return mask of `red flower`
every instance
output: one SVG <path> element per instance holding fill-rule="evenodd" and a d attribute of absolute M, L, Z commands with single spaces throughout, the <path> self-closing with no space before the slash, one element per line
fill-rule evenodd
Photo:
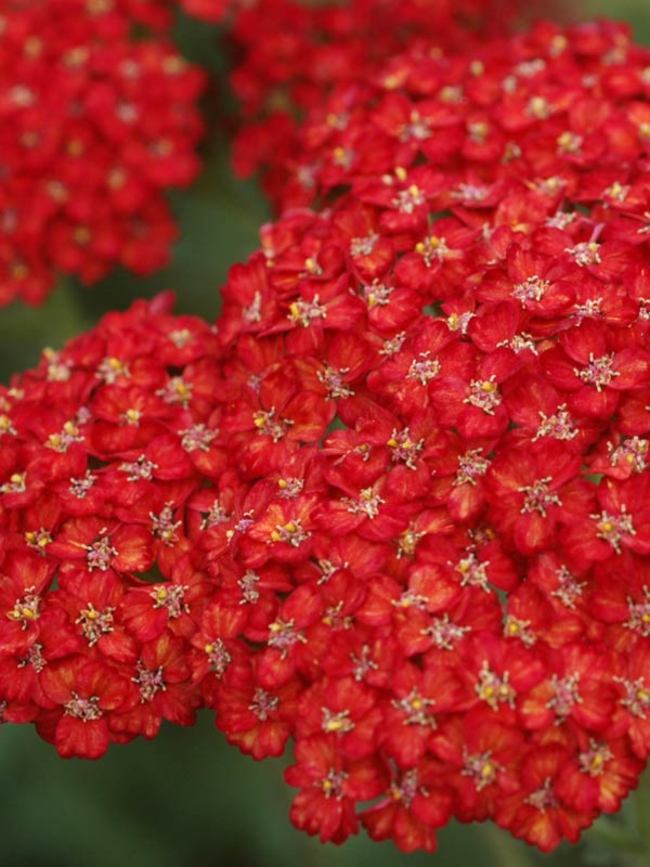
<path fill-rule="evenodd" d="M 216 698 L 217 724 L 226 734 L 229 741 L 257 759 L 281 755 L 291 732 L 296 711 L 299 687 L 295 680 L 272 692 L 255 685 L 254 673 L 250 665 L 234 685 L 225 684 L 218 690 Z"/>
<path fill-rule="evenodd" d="M 33 703 L 42 708 L 51 709 L 52 703 L 43 689 L 41 676 L 46 667 L 57 660 L 79 651 L 80 645 L 78 638 L 65 632 L 62 612 L 50 608 L 41 613 L 38 634 L 29 645 L 11 653 L 3 653 L 0 657 L 0 689 L 8 701 L 14 702 L 26 709 Z"/>
<path fill-rule="evenodd" d="M 5 215 L 0 243 L 0 306 L 19 298 L 31 304 L 41 304 L 59 272 L 78 275 L 84 283 L 96 282 L 118 264 L 144 275 L 164 265 L 177 232 L 163 194 L 167 188 L 189 184 L 200 167 L 194 149 L 203 129 L 195 104 L 204 82 L 203 74 L 183 60 L 160 32 L 134 40 L 130 30 L 136 21 L 157 28 L 169 22 L 164 3 L 135 3 L 128 0 L 98 10 L 79 0 L 51 0 L 47 6 L 11 2 L 5 11 L 0 67 L 3 81 L 0 109 L 3 125 L 1 145 L 7 173 L 0 195 L 0 208 Z"/>
<path fill-rule="evenodd" d="M 456 808 L 461 821 L 482 820 L 493 814 L 496 807 L 505 797 L 516 792 L 519 785 L 517 777 L 518 764 L 523 742 L 523 734 L 515 728 L 504 725 L 482 709 L 478 709 L 463 717 L 452 717 L 431 736 L 431 748 L 435 755 L 450 766 L 451 775 L 449 781 L 456 789 L 458 801 Z"/>
<path fill-rule="evenodd" d="M 358 821 L 355 810 L 355 803 L 360 800 L 370 800 L 381 792 L 385 777 L 385 769 L 373 759 L 352 762 L 343 760 L 330 738 L 322 736 L 300 741 L 296 751 L 297 763 L 285 771 L 286 782 L 302 790 L 294 799 L 291 809 L 291 819 L 297 827 L 313 835 L 318 834 L 322 842 L 331 840 L 340 843 L 358 830 Z"/>
<path fill-rule="evenodd" d="M 548 657 L 548 673 L 545 679 L 531 690 L 522 707 L 522 715 L 526 725 L 536 729 L 573 721 L 582 729 L 596 732 L 605 730 L 610 725 L 614 704 L 614 691 L 608 674 L 612 666 L 611 661 L 606 655 L 579 645 L 568 645 Z"/>
<path fill-rule="evenodd" d="M 5 560 L 3 567 L 3 578 L 0 584 L 0 610 L 4 616 L 0 622 L 0 652 L 12 652 L 24 650 L 37 639 L 40 629 L 40 620 L 44 605 L 43 593 L 49 588 L 53 570 L 47 562 L 35 555 L 27 553 L 16 553 Z"/>
<path fill-rule="evenodd" d="M 621 660 L 621 673 L 614 678 L 617 688 L 618 702 L 621 727 L 627 731 L 634 754 L 643 760 L 648 754 L 650 731 L 648 719 L 648 709 L 650 705 L 650 692 L 648 688 L 648 649 L 643 645 L 634 655 L 627 659 L 623 656 Z"/>
<path fill-rule="evenodd" d="M 142 646 L 140 657 L 134 666 L 130 667 L 131 675 L 130 682 L 135 688 L 139 703 L 127 712 L 112 720 L 112 729 L 122 736 L 132 737 L 138 734 L 150 739 L 156 736 L 163 719 L 179 725 L 191 725 L 195 720 L 195 711 L 200 701 L 190 682 L 190 673 L 182 641 L 165 634 L 159 638 Z"/>
<path fill-rule="evenodd" d="M 560 774 L 557 787 L 558 793 L 563 800 L 571 804 L 579 811 L 601 810 L 605 812 L 616 812 L 620 807 L 622 800 L 635 785 L 640 771 L 640 762 L 630 755 L 625 742 L 601 740 L 597 738 L 582 741 L 577 756 L 564 766 Z"/>
<path fill-rule="evenodd" d="M 135 662 L 137 654 L 137 643 L 127 634 L 122 617 L 122 608 L 124 600 L 124 586 L 112 570 L 93 576 L 92 581 L 88 581 L 87 573 L 83 570 L 68 573 L 61 581 L 63 586 L 53 595 L 53 601 L 67 612 L 69 623 L 68 628 L 85 642 L 88 648 L 96 647 L 103 656 L 116 661 L 130 663 Z"/>
<path fill-rule="evenodd" d="M 137 699 L 137 692 L 129 681 L 116 675 L 110 668 L 99 663 L 78 658 L 72 661 L 65 661 L 45 669 L 42 678 L 42 684 L 46 696 L 60 707 L 61 712 L 53 734 L 53 740 L 59 754 L 65 757 L 74 755 L 94 759 L 102 755 L 107 750 L 111 737 L 110 724 L 117 714 L 132 707 Z"/>
<path fill-rule="evenodd" d="M 424 757 L 430 735 L 437 729 L 439 716 L 460 709 L 467 699 L 459 679 L 453 669 L 440 666 L 431 666 L 422 673 L 411 665 L 404 665 L 396 675 L 392 687 L 392 696 L 387 703 L 384 713 L 384 723 L 382 737 L 388 755 L 394 758 L 400 768 L 415 767 Z"/>
<path fill-rule="evenodd" d="M 96 572 L 105 572 L 110 569 L 122 572 L 145 572 L 152 563 L 150 534 L 136 526 L 122 525 L 96 518 L 83 518 L 67 522 L 48 550 L 49 555 L 55 557 L 64 563 L 80 561 L 79 565 L 89 573 Z"/>
<path fill-rule="evenodd" d="M 560 348 L 549 350 L 541 359 L 542 367 L 552 383 L 569 392 L 569 409 L 583 416 L 601 418 L 608 418 L 613 414 L 618 403 L 618 392 L 641 388 L 647 382 L 650 360 L 647 350 L 637 348 L 613 350 L 613 334 L 601 326 L 585 322 L 581 326 L 562 335 L 560 339 Z"/>
<path fill-rule="evenodd" d="M 138 641 L 145 642 L 157 639 L 167 630 L 174 635 L 190 639 L 196 631 L 196 621 L 202 608 L 202 602 L 208 595 L 210 586 L 204 575 L 193 570 L 189 560 L 180 559 L 174 566 L 171 581 L 130 589 L 125 596 L 123 603 L 123 620 L 128 630 Z"/>
<path fill-rule="evenodd" d="M 649 510 L 647 495 L 649 480 L 647 474 L 621 482 L 607 479 L 597 489 L 597 503 L 593 505 L 593 511 L 580 517 L 576 521 L 567 531 L 567 542 L 570 547 L 574 539 L 573 555 L 589 562 L 601 560 L 620 555 L 626 549 L 646 555 L 650 550 L 650 526 L 647 515 Z"/>
<path fill-rule="evenodd" d="M 402 851 L 409 852 L 421 849 L 432 852 L 438 847 L 434 829 L 446 824 L 452 813 L 452 792 L 440 785 L 440 767 L 435 761 L 426 760 L 417 767 L 395 776 L 385 796 L 377 805 L 366 810 L 362 815 L 362 821 L 372 839 L 379 840 L 392 839 Z"/>
<path fill-rule="evenodd" d="M 572 798 L 567 801 L 560 800 L 558 789 L 558 778 L 567 761 L 567 752 L 561 745 L 538 745 L 528 753 L 523 763 L 521 773 L 521 790 L 515 794 L 502 800 L 497 807 L 496 816 L 497 822 L 515 835 L 535 844 L 544 852 L 552 851 L 563 838 L 576 843 L 582 830 L 593 821 L 593 812 L 575 806 Z"/>
<path fill-rule="evenodd" d="M 376 704 L 376 696 L 372 689 L 350 677 L 324 681 L 307 691 L 302 698 L 296 729 L 299 738 L 306 738 L 324 734 L 330 736 L 336 742 L 337 750 L 343 757 L 354 760 L 365 758 L 374 752 L 378 733 L 377 729 L 382 720 L 381 710 Z"/>
<path fill-rule="evenodd" d="M 588 494 L 579 486 L 565 484 L 576 477 L 579 466 L 579 457 L 558 443 L 545 447 L 512 449 L 500 459 L 493 460 L 487 475 L 486 482 L 494 525 L 511 540 L 520 552 L 528 554 L 540 549 L 547 548 L 557 531 L 558 522 L 568 523 L 588 499 Z"/>

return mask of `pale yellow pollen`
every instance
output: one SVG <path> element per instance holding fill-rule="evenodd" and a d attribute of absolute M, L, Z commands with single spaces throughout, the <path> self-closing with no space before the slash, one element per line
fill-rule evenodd
<path fill-rule="evenodd" d="M 35 619 L 39 616 L 37 613 L 28 607 L 17 606 L 13 610 L 9 612 L 9 617 L 16 620 L 25 619 L 32 620 L 30 619 Z"/>
<path fill-rule="evenodd" d="M 329 733 L 339 731 L 347 726 L 344 720 L 335 717 L 323 724 L 323 729 Z"/>
<path fill-rule="evenodd" d="M 534 117 L 540 119 L 544 119 L 548 117 L 551 112 L 551 106 L 545 98 L 540 96 L 533 96 L 528 105 L 529 113 Z"/>
<path fill-rule="evenodd" d="M 111 189 L 119 189 L 123 187 L 126 181 L 127 177 L 125 170 L 119 167 L 111 170 L 108 175 L 108 184 Z"/>
<path fill-rule="evenodd" d="M 186 65 L 185 61 L 180 56 L 169 56 L 164 59 L 162 65 L 163 71 L 168 74 L 173 75 L 180 73 L 185 69 Z"/>
<path fill-rule="evenodd" d="M 550 52 L 552 56 L 557 56 L 563 52 L 566 48 L 568 44 L 567 37 L 561 34 L 557 34 L 557 35 L 553 37 L 550 43 Z"/>
<path fill-rule="evenodd" d="M 290 521 L 283 526 L 277 528 L 270 533 L 272 541 L 277 542 L 286 540 L 287 535 L 296 534 L 299 530 L 298 526 L 294 521 Z"/>
<path fill-rule="evenodd" d="M 11 268 L 11 275 L 13 279 L 21 280 L 27 278 L 29 274 L 29 268 L 23 263 L 15 263 Z"/>
<path fill-rule="evenodd" d="M 79 139 L 71 139 L 67 144 L 66 148 L 67 152 L 70 156 L 76 157 L 81 156 L 85 150 L 85 146 L 83 142 Z"/>
<path fill-rule="evenodd" d="M 178 380 L 178 381 L 174 383 L 174 389 L 178 395 L 184 398 L 190 396 L 190 389 L 186 383 L 182 380 Z"/>
<path fill-rule="evenodd" d="M 27 531 L 25 534 L 25 538 L 28 544 L 35 545 L 43 550 L 51 541 L 51 537 L 46 533 L 38 533 L 34 531 Z"/>
<path fill-rule="evenodd" d="M 173 146 L 172 142 L 168 139 L 160 139 L 152 145 L 152 150 L 155 155 L 164 157 L 169 155 L 173 150 Z"/>
<path fill-rule="evenodd" d="M 78 46 L 71 49 L 64 54 L 64 62 L 66 66 L 76 68 L 80 67 L 88 60 L 89 54 L 89 50 L 83 46 Z"/>
<path fill-rule="evenodd" d="M 37 57 L 41 53 L 43 46 L 42 40 L 35 36 L 31 36 L 25 41 L 24 48 L 25 54 L 30 57 Z"/>
<path fill-rule="evenodd" d="M 392 90 L 399 87 L 402 82 L 402 76 L 397 74 L 392 74 L 385 76 L 383 83 L 385 88 L 389 90 Z"/>
<path fill-rule="evenodd" d="M 443 245 L 443 241 L 437 236 L 433 235 L 428 238 L 428 244 L 429 248 L 435 250 L 439 248 Z M 427 244 L 421 241 L 416 244 L 415 248 L 418 253 L 424 253 L 427 248 Z"/>

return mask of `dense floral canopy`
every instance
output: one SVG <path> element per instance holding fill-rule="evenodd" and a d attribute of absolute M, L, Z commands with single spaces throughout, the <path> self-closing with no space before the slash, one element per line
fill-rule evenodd
<path fill-rule="evenodd" d="M 601 812 L 614 812 L 635 784 L 650 752 L 650 473 L 650 275 L 647 269 L 650 53 L 633 45 L 625 28 L 605 23 L 565 29 L 542 23 L 529 32 L 447 53 L 421 39 L 357 81 L 337 87 L 306 116 L 291 162 L 277 165 L 284 215 L 261 231 L 261 249 L 231 271 L 216 326 L 172 313 L 168 295 L 112 315 L 0 391 L 0 600 L 0 692 L 7 721 L 32 721 L 62 755 L 100 756 L 110 743 L 155 735 L 162 719 L 189 725 L 199 706 L 211 707 L 226 738 L 257 759 L 281 754 L 292 740 L 296 757 L 286 780 L 298 790 L 290 815 L 300 829 L 340 843 L 362 825 L 375 840 L 391 838 L 404 850 L 436 848 L 435 831 L 451 819 L 493 821 L 545 851 L 577 837 Z"/>

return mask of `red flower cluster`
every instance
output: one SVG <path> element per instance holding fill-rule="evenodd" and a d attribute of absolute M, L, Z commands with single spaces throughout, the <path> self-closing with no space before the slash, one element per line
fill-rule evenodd
<path fill-rule="evenodd" d="M 463 821 L 491 820 L 546 851 L 579 835 L 601 812 L 614 812 L 634 785 L 650 751 L 650 275 L 644 264 L 649 228 L 648 179 L 650 53 L 632 46 L 624 29 L 603 23 L 563 31 L 548 25 L 451 59 L 418 45 L 354 88 L 335 91 L 304 129 L 313 145 L 314 192 L 330 206 L 320 214 L 297 208 L 262 230 L 262 250 L 230 273 L 217 332 L 191 318 L 170 316 L 166 298 L 112 317 L 0 391 L 0 696 L 8 721 L 33 721 L 63 755 L 98 756 L 111 741 L 154 735 L 162 718 L 187 724 L 200 704 L 214 708 L 227 739 L 257 759 L 281 753 L 292 738 L 297 757 L 286 778 L 299 790 L 290 815 L 300 829 L 340 843 L 362 824 L 374 840 L 391 838 L 404 850 L 436 848 L 435 831 L 453 816 Z"/>
<path fill-rule="evenodd" d="M 35 720 L 41 734 L 54 743 L 61 754 L 97 758 L 112 741 L 125 742 L 139 734 L 153 738 L 163 718 L 184 725 L 192 723 L 200 696 L 193 680 L 193 635 L 217 584 L 194 565 L 187 533 L 187 504 L 209 480 L 218 481 L 224 469 L 224 452 L 216 447 L 212 420 L 219 380 L 219 348 L 212 328 L 194 318 L 169 315 L 170 299 L 164 296 L 151 303 L 138 302 L 126 315 L 110 314 L 94 331 L 73 341 L 61 352 L 46 350 L 38 367 L 0 391 L 0 694 L 5 721 Z"/>
<path fill-rule="evenodd" d="M 299 0 L 258 0 L 248 8 L 240 10 L 234 20 L 230 36 L 237 47 L 240 58 L 230 79 L 240 100 L 243 122 L 235 141 L 234 164 L 237 172 L 244 177 L 262 168 L 266 190 L 276 203 L 282 200 L 287 163 L 293 163 L 301 157 L 300 118 L 314 106 L 320 106 L 332 89 L 344 85 L 357 85 L 381 69 L 386 59 L 412 44 L 415 38 L 427 40 L 426 50 L 445 53 L 467 51 L 488 35 L 502 33 L 524 12 L 533 15 L 537 7 L 547 15 L 552 12 L 548 2 L 511 0 L 350 0 L 346 2 L 306 3 Z"/>
<path fill-rule="evenodd" d="M 321 214 L 296 209 L 263 230 L 262 252 L 232 271 L 219 328 L 225 351 L 224 378 L 238 395 L 225 403 L 219 427 L 238 475 L 203 493 L 206 509 L 222 517 L 194 541 L 220 585 L 220 610 L 243 620 L 241 644 L 227 615 L 219 635 L 231 660 L 209 701 L 229 739 L 256 757 L 279 753 L 292 736 L 297 760 L 287 778 L 299 791 L 291 812 L 296 826 L 339 842 L 363 824 L 374 839 L 393 838 L 402 849 L 435 848 L 435 830 L 453 815 L 463 821 L 490 819 L 545 850 L 577 836 L 601 812 L 615 811 L 636 781 L 650 750 L 650 471 L 650 273 L 645 266 L 649 221 L 647 172 L 650 52 L 632 46 L 626 29 L 602 23 L 564 31 L 549 25 L 450 60 L 420 46 L 388 63 L 382 74 L 338 91 L 309 117 L 302 136 L 313 168 L 311 194 L 330 206 Z M 301 201 L 299 182 L 287 193 Z"/>
<path fill-rule="evenodd" d="M 132 39 L 129 31 L 134 20 L 157 23 L 157 5 L 134 0 L 116 3 L 99 0 L 10 0 L 0 18 L 0 306 L 17 298 L 39 304 L 60 272 L 78 275 L 86 284 L 98 280 L 118 263 L 143 275 L 165 264 L 176 230 L 163 194 L 168 187 L 188 185 L 199 169 L 194 150 L 203 126 L 194 104 L 203 85 L 203 73 L 187 64 L 169 43 L 158 38 Z"/>

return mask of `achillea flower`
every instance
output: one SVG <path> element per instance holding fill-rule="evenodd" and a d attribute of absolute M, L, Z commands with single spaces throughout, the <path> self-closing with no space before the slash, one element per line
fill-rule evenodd
<path fill-rule="evenodd" d="M 401 70 L 400 84 L 381 74 L 348 91 L 351 115 L 320 139 L 314 134 L 338 96 L 309 115 L 302 140 L 320 160 L 310 193 L 327 198 L 327 211 L 293 210 L 262 231 L 262 251 L 231 273 L 219 330 L 224 351 L 224 377 L 239 383 L 221 423 L 235 434 L 234 477 L 215 494 L 223 505 L 219 535 L 193 522 L 195 550 L 205 549 L 211 575 L 227 562 L 230 606 L 250 612 L 243 636 L 261 643 L 246 694 L 264 691 L 264 714 L 282 714 L 283 737 L 294 737 L 298 761 L 286 778 L 300 790 L 291 815 L 298 827 L 338 842 L 356 829 L 348 786 L 362 760 L 379 801 L 357 813 L 373 838 L 392 837 L 403 850 L 435 848 L 435 830 L 453 814 L 465 821 L 492 819 L 545 851 L 576 837 L 602 811 L 616 811 L 647 759 L 647 687 L 642 666 L 649 608 L 646 436 L 650 427 L 644 401 L 650 379 L 650 358 L 645 301 L 643 167 L 647 142 L 635 119 L 644 103 L 649 53 L 631 45 L 625 29 L 602 23 L 563 30 L 548 25 L 448 61 L 419 46 L 387 65 Z M 279 748 L 258 738 L 255 720 L 247 722 L 250 741 L 222 714 L 217 722 L 231 740 L 258 758 Z M 210 699 L 219 710 L 239 689 L 224 675 Z M 358 155 L 347 163 L 338 158 L 347 148 Z"/>
<path fill-rule="evenodd" d="M 291 740 L 297 754 L 286 780 L 299 790 L 290 815 L 298 828 L 339 843 L 363 825 L 374 840 L 393 839 L 403 851 L 436 849 L 436 831 L 450 819 L 493 821 L 546 852 L 578 836 L 603 812 L 617 811 L 648 759 L 650 592 L 647 439 L 650 356 L 645 269 L 644 130 L 634 121 L 644 113 L 650 54 L 631 45 L 624 29 L 604 23 L 563 31 L 546 25 L 447 62 L 418 46 L 387 65 L 402 70 L 401 83 L 377 75 L 356 110 L 357 146 L 374 159 L 337 166 L 336 185 L 326 171 L 318 180 L 327 210 L 294 209 L 263 229 L 261 250 L 231 271 L 217 327 L 170 314 L 165 298 L 116 314 L 0 391 L 0 600 L 7 616 L 0 628 L 0 696 L 7 718 L 34 722 L 64 755 L 98 756 L 109 742 L 154 735 L 162 718 L 187 725 L 200 704 L 213 708 L 228 740 L 257 759 L 280 755 Z M 455 149 L 431 155 L 427 128 L 443 122 Z M 414 129 L 392 124 L 406 104 Z"/>
<path fill-rule="evenodd" d="M 60 352 L 46 351 L 38 368 L 0 391 L 3 424 L 0 523 L 1 552 L 0 691 L 11 718 L 35 719 L 40 731 L 64 755 L 100 756 L 111 741 L 123 742 L 139 734 L 153 738 L 162 719 L 189 725 L 201 700 L 200 686 L 193 677 L 189 662 L 204 609 L 217 590 L 214 580 L 194 566 L 186 530 L 188 500 L 199 493 L 204 479 L 222 473 L 224 452 L 219 444 L 218 409 L 210 391 L 218 384 L 220 348 L 210 327 L 191 317 L 172 316 L 170 297 L 163 296 L 150 303 L 139 302 L 126 314 L 110 314 L 95 330 L 77 339 Z"/>
<path fill-rule="evenodd" d="M 133 8 L 143 11 L 144 3 L 87 3 L 82 0 L 48 0 L 47 4 L 10 2 L 0 17 L 0 115 L 3 129 L 1 143 L 3 171 L 0 181 L 0 306 L 18 298 L 33 304 L 41 302 L 59 273 L 76 275 L 85 283 L 93 283 L 119 264 L 143 275 L 165 265 L 176 231 L 163 191 L 188 184 L 196 175 L 199 164 L 194 149 L 203 127 L 195 103 L 203 84 L 203 74 L 182 59 L 168 40 L 152 35 L 136 40 L 130 36 Z"/>
<path fill-rule="evenodd" d="M 317 177 L 329 163 L 328 142 L 335 129 L 344 134 L 357 109 L 367 99 L 369 82 L 386 67 L 386 59 L 406 49 L 414 40 L 423 39 L 423 49 L 438 59 L 477 47 L 487 37 L 508 31 L 523 15 L 552 14 L 549 3 L 522 3 L 518 0 L 382 0 L 351 0 L 347 3 L 288 0 L 257 0 L 239 7 L 234 3 L 235 14 L 228 38 L 233 40 L 241 58 L 232 72 L 231 81 L 241 104 L 242 122 L 235 143 L 234 169 L 244 176 L 262 168 L 265 187 L 276 206 L 292 198 L 304 201 L 318 194 Z M 327 167 L 333 177 L 357 161 L 353 135 L 336 152 L 333 166 Z M 431 133 L 427 118 L 406 116 L 402 132 L 403 140 L 427 138 Z M 329 106 L 320 126 L 309 129 L 307 149 L 302 134 L 302 118 L 327 100 Z M 403 72 L 396 63 L 387 72 L 394 88 L 404 84 Z M 437 137 L 436 146 L 454 152 L 453 137 Z M 450 96 L 454 93 L 455 81 L 448 81 Z M 288 174 L 293 182 L 287 186 Z"/>

